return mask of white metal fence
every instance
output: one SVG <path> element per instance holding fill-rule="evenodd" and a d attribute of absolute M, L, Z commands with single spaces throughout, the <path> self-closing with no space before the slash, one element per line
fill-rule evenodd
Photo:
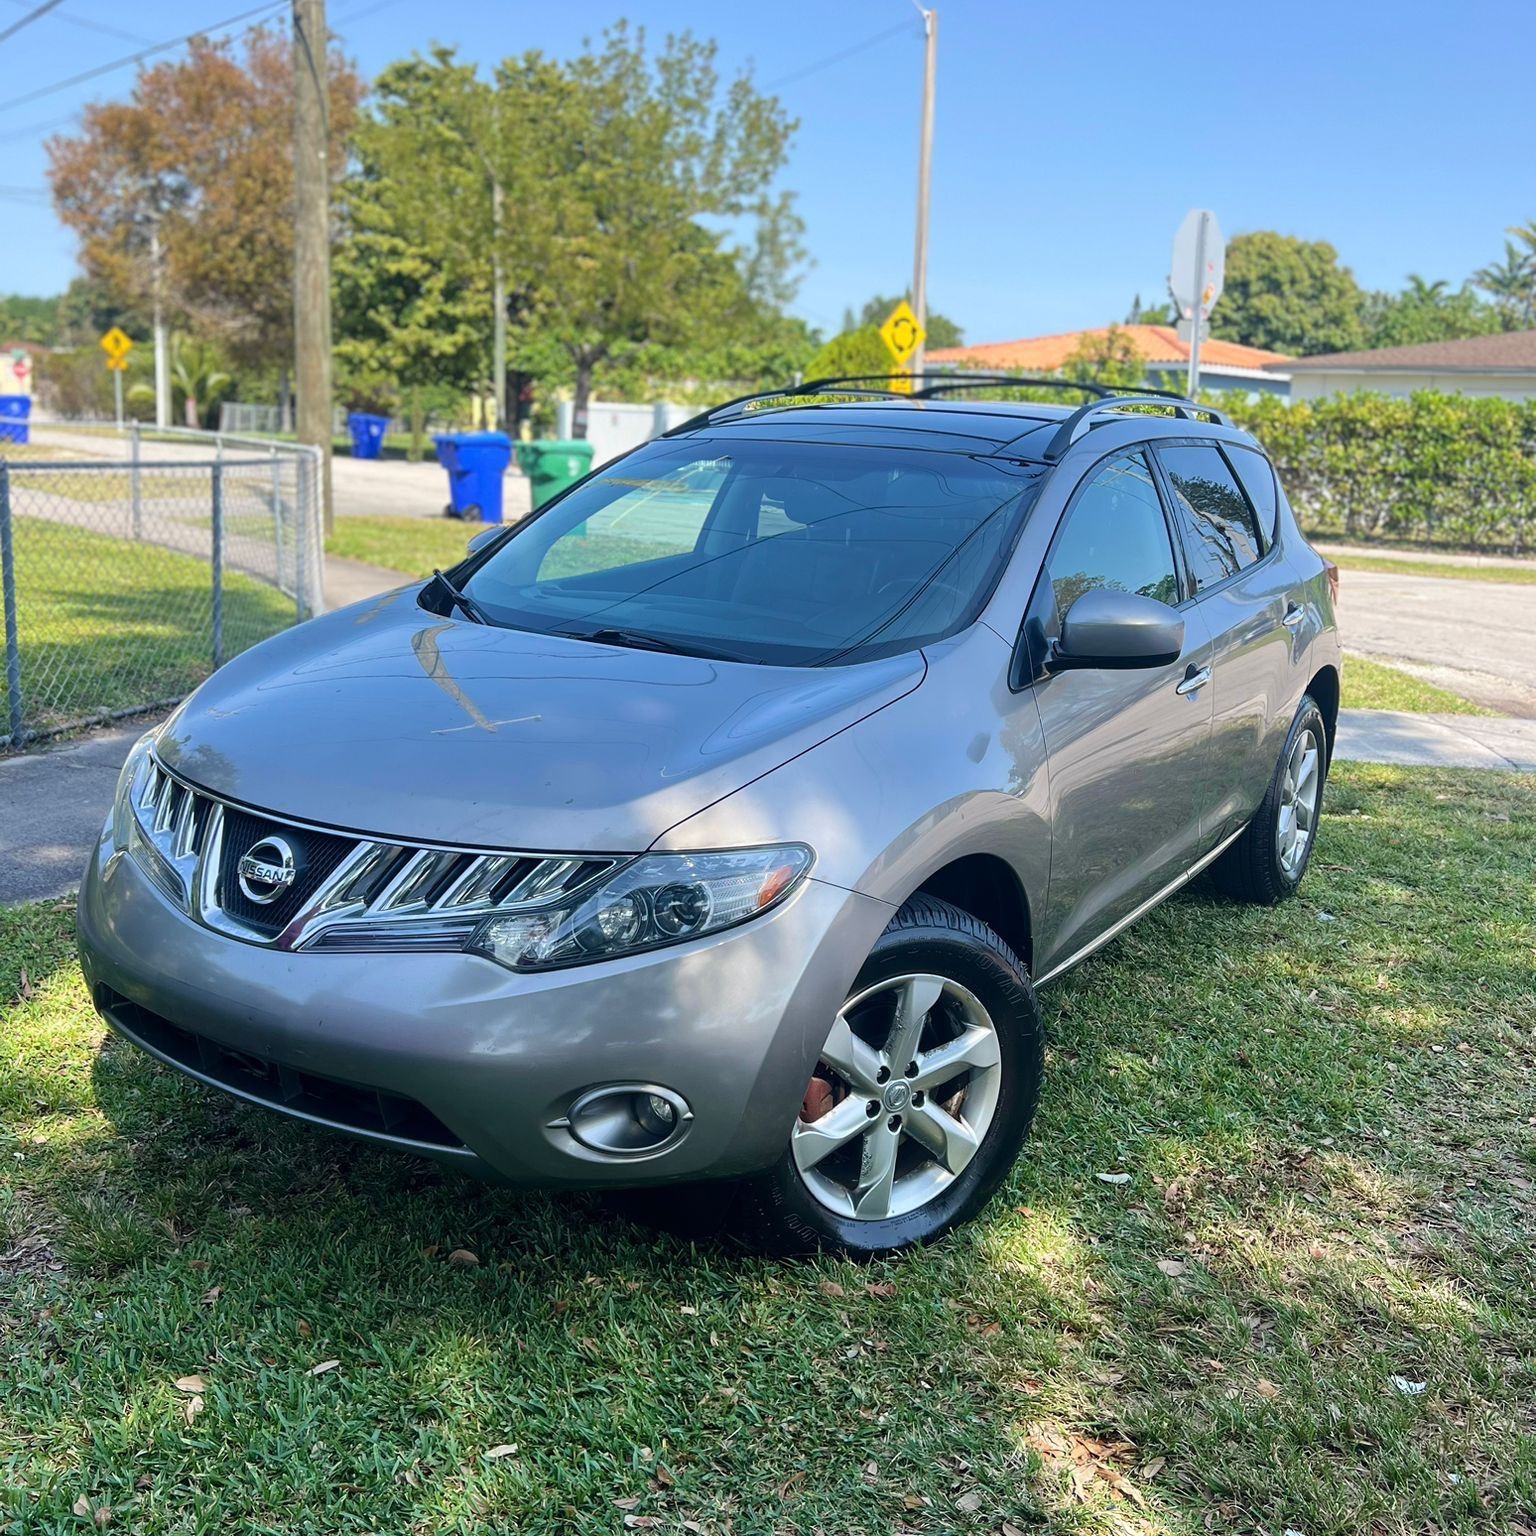
<path fill-rule="evenodd" d="M 318 503 L 318 455 L 311 450 L 241 452 L 227 440 L 210 455 L 204 442 L 192 454 L 133 440 L 119 459 L 67 460 L 42 447 L 0 459 L 0 605 L 3 609 L 3 684 L 0 688 L 0 740 L 12 748 L 42 736 L 172 702 L 241 650 L 324 609 L 323 545 Z"/>

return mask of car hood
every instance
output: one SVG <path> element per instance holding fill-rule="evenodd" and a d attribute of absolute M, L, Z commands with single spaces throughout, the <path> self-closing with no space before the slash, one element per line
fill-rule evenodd
<path fill-rule="evenodd" d="M 926 669 L 920 653 L 824 669 L 765 667 L 627 649 L 471 623 L 422 611 L 414 586 L 301 625 L 237 657 L 205 683 L 163 727 L 156 746 L 165 764 L 214 794 L 301 820 L 398 839 L 541 851 L 622 852 L 641 851 L 670 827 L 917 687 Z"/>

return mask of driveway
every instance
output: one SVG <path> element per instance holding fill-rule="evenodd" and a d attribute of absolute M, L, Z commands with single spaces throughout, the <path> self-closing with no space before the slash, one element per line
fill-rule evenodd
<path fill-rule="evenodd" d="M 1521 718 L 1536 719 L 1536 585 L 1384 573 L 1343 569 L 1337 620 L 1347 650 L 1405 666 L 1408 671 L 1487 707 Z"/>

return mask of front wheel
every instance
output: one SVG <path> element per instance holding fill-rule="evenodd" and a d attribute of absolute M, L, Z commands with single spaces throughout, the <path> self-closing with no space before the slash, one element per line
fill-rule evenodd
<path fill-rule="evenodd" d="M 877 943 L 828 1033 L 780 1162 L 749 1183 L 739 1208 L 738 1230 L 752 1245 L 781 1253 L 821 1249 L 871 1256 L 931 1241 L 980 1211 L 1010 1169 L 1034 1116 L 1043 1074 L 1043 1031 L 1029 974 L 1005 943 L 985 925 L 946 902 L 919 896 L 902 907 Z"/>
<path fill-rule="evenodd" d="M 1294 894 L 1306 872 L 1315 844 L 1328 765 L 1327 733 L 1323 717 L 1314 699 L 1304 695 L 1285 741 L 1268 788 L 1256 814 L 1243 833 L 1217 861 L 1212 871 L 1219 885 L 1235 899 L 1270 906 Z"/>

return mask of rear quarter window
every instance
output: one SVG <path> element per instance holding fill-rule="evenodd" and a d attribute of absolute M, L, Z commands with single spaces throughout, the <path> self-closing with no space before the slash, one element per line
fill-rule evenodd
<path fill-rule="evenodd" d="M 1266 548 L 1275 542 L 1278 517 L 1278 492 L 1276 475 L 1270 462 L 1257 450 L 1236 446 L 1227 446 L 1224 450 L 1255 511 Z"/>

